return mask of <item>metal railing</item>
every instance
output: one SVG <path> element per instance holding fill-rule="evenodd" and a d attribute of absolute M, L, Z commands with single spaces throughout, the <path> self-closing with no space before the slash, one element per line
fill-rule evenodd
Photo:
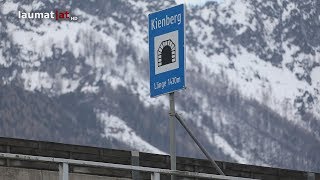
<path fill-rule="evenodd" d="M 69 180 L 69 165 L 85 166 L 98 167 L 110 168 L 114 169 L 131 170 L 144 172 L 151 173 L 151 180 L 160 180 L 160 174 L 173 175 L 183 177 L 203 178 L 207 179 L 228 180 L 252 180 L 254 179 L 229 176 L 209 174 L 193 172 L 174 170 L 147 167 L 127 165 L 120 164 L 108 163 L 89 161 L 69 159 L 49 157 L 37 156 L 17 154 L 5 153 L 0 153 L 0 158 L 22 160 L 31 161 L 50 162 L 59 164 L 59 180 Z"/>

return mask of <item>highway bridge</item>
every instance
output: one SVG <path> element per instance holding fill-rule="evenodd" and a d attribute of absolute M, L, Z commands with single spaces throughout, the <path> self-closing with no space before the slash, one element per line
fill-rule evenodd
<path fill-rule="evenodd" d="M 159 169 L 170 169 L 170 157 L 167 155 L 159 155 L 139 152 L 101 148 L 39 141 L 17 139 L 9 138 L 0 138 L 0 180 L 57 180 L 62 178 L 61 174 L 62 170 L 67 171 L 69 180 L 104 180 L 151 179 L 151 174 L 158 175 L 163 179 L 170 179 L 171 170 L 166 170 L 158 171 Z M 320 173 L 299 171 L 275 168 L 257 166 L 218 161 L 217 164 L 228 176 L 268 180 L 320 180 Z M 208 174 L 217 174 L 211 163 L 207 160 L 182 157 L 177 157 L 177 170 L 190 172 L 185 174 L 190 177 L 177 177 L 177 179 L 203 179 L 191 176 L 199 174 L 204 177 Z M 67 165 L 65 170 L 64 163 L 58 163 L 56 163 L 62 161 L 74 162 Z M 122 168 L 111 168 L 101 167 L 100 165 L 113 166 Z M 140 171 L 141 167 L 150 167 L 145 171 Z M 94 166 L 82 162 L 95 162 Z M 152 173 L 157 170 L 159 173 Z"/>

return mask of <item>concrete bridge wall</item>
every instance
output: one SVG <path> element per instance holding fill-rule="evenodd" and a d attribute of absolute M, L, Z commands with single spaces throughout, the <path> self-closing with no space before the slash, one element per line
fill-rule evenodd
<path fill-rule="evenodd" d="M 58 180 L 58 172 L 56 171 L 41 170 L 29 169 L 22 168 L 4 167 L 0 167 L 0 180 Z M 71 173 L 69 177 L 70 179 L 71 180 L 130 180 L 127 178 L 119 178 L 102 176 L 92 175 L 81 174 Z"/>
<path fill-rule="evenodd" d="M 170 157 L 167 155 L 160 155 L 119 150 L 65 144 L 37 141 L 7 138 L 0 138 L 0 152 L 7 153 L 22 154 L 40 156 L 54 157 L 112 163 L 143 166 L 170 169 Z M 218 161 L 217 163 L 224 172 L 228 175 L 233 176 L 253 178 L 257 178 L 265 180 L 320 180 L 320 174 L 317 173 L 291 170 L 240 164 L 235 163 L 223 162 Z M 8 178 L 14 180 L 49 180 L 58 178 L 58 165 L 53 163 L 34 162 L 17 160 L 0 159 L 0 180 L 7 180 Z M 126 171 L 122 170 L 87 167 L 74 166 L 70 166 L 71 180 L 100 180 L 117 179 L 131 179 L 133 178 L 150 179 L 150 174 L 144 173 L 137 174 L 137 172 Z M 208 160 L 179 157 L 177 159 L 177 168 L 178 170 L 217 174 L 217 173 Z M 169 176 L 162 176 L 163 179 L 169 179 Z"/>

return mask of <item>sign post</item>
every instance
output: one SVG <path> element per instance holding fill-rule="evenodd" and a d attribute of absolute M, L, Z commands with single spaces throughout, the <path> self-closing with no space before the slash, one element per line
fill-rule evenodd
<path fill-rule="evenodd" d="M 150 72 L 150 96 L 155 97 L 169 93 L 170 111 L 169 116 L 170 114 L 170 149 L 171 169 L 176 171 L 176 152 L 175 129 L 175 116 L 174 93 L 176 91 L 185 88 L 185 9 L 184 4 L 149 14 L 148 18 L 149 26 L 149 50 Z M 176 177 L 171 176 L 172 180 Z"/>
<path fill-rule="evenodd" d="M 170 162 L 171 170 L 176 170 L 176 150 L 175 127 L 175 111 L 174 92 L 173 92 L 169 94 L 170 108 L 170 114 L 169 112 L 170 118 L 169 126 L 170 134 Z M 175 177 L 170 178 L 173 180 Z"/>
<path fill-rule="evenodd" d="M 224 175 L 223 172 L 210 155 L 197 139 L 180 116 L 175 111 L 174 92 L 185 88 L 185 7 L 183 4 L 153 13 L 149 14 L 148 18 L 149 26 L 149 51 L 150 73 L 150 96 L 155 97 L 169 93 L 170 113 L 169 111 L 170 119 L 169 127 L 170 135 L 170 154 L 171 170 L 176 170 L 176 156 L 175 121 L 175 117 L 185 129 L 191 137 L 215 168 L 219 174 Z M 171 180 L 175 180 L 175 176 L 171 175 Z"/>

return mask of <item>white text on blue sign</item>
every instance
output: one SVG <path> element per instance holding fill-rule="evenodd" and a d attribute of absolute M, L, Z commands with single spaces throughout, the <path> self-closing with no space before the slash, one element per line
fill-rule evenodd
<path fill-rule="evenodd" d="M 151 29 L 153 30 L 163 27 L 175 24 L 178 23 L 176 24 L 180 25 L 182 21 L 182 16 L 179 12 L 179 14 L 177 14 L 173 16 L 167 16 L 166 14 L 166 17 L 162 19 L 159 19 L 159 20 L 156 18 L 151 20 Z"/>

